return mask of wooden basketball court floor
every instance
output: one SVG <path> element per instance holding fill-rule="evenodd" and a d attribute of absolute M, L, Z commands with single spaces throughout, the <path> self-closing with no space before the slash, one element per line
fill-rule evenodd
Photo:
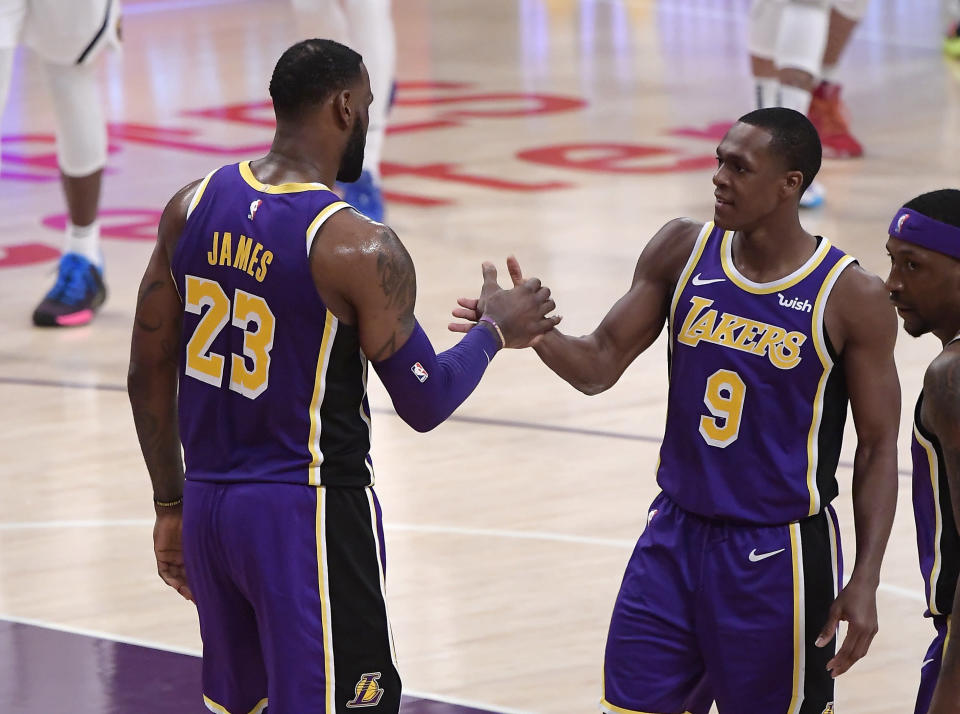
<path fill-rule="evenodd" d="M 124 55 L 108 57 L 101 72 L 111 126 L 111 153 L 102 202 L 109 300 L 92 326 L 61 331 L 34 330 L 29 313 L 51 283 L 64 213 L 52 157 L 52 119 L 39 67 L 22 53 L 3 125 L 3 179 L 0 185 L 0 584 L 0 619 L 87 634 L 193 654 L 200 646 L 195 610 L 156 578 L 152 556 L 150 488 L 139 454 L 124 388 L 135 292 L 162 205 L 177 188 L 220 164 L 262 154 L 271 136 L 266 87 L 273 63 L 286 46 L 306 34 L 282 0 L 127 2 Z M 587 333 L 628 285 L 639 251 L 658 226 L 674 216 L 711 217 L 713 150 L 725 125 L 752 107 L 745 46 L 747 0 L 396 0 L 399 90 L 385 152 L 389 218 L 418 266 L 418 316 L 438 348 L 455 342 L 444 330 L 454 299 L 479 289 L 480 261 L 516 253 L 525 269 L 552 286 L 567 332 Z M 654 469 L 665 408 L 665 348 L 663 338 L 608 393 L 588 399 L 545 370 L 532 352 L 500 354 L 480 387 L 450 421 L 426 436 L 414 433 L 395 416 L 383 387 L 373 383 L 374 454 L 387 531 L 389 600 L 405 687 L 425 698 L 505 712 L 594 712 L 607 623 L 625 563 L 655 494 Z M 861 160 L 824 162 L 827 205 L 804 215 L 804 222 L 885 275 L 885 227 L 898 205 L 921 191 L 960 184 L 960 67 L 941 58 L 938 7 L 913 0 L 875 0 L 844 62 L 845 94 L 867 155 Z M 922 658 L 934 630 L 925 619 L 910 503 L 909 422 L 924 367 L 938 349 L 935 339 L 901 337 L 897 347 L 904 397 L 900 444 L 900 502 L 879 593 L 880 631 L 868 656 L 838 682 L 837 712 L 911 712 Z M 22 638 L 3 637 L 3 711 L 123 711 L 87 699 L 35 708 L 14 692 L 30 671 L 39 688 L 67 676 L 48 660 L 34 661 Z M 844 526 L 848 568 L 853 561 L 850 482 L 854 436 L 849 426 L 836 504 Z M 104 666 L 92 653 L 67 666 L 96 680 Z M 139 673 L 163 684 L 165 668 Z"/>

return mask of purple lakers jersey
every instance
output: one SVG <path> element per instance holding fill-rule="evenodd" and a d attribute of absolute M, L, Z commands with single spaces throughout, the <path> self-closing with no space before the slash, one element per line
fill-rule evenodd
<path fill-rule="evenodd" d="M 184 305 L 180 351 L 179 422 L 187 479 L 205 481 L 279 482 L 339 486 L 367 486 L 374 482 L 370 455 L 370 414 L 366 396 L 367 362 L 360 350 L 356 328 L 340 323 L 320 298 L 310 271 L 309 251 L 317 232 L 328 217 L 348 205 L 320 183 L 264 185 L 254 177 L 247 162 L 216 169 L 199 184 L 189 206 L 185 227 L 172 260 L 172 273 Z"/>
<path fill-rule="evenodd" d="M 824 328 L 824 308 L 839 274 L 854 261 L 821 237 L 813 255 L 791 275 L 769 283 L 755 283 L 738 272 L 732 257 L 733 232 L 724 232 L 708 222 L 702 230 L 675 289 L 670 310 L 670 382 L 667 418 L 658 469 L 658 483 L 667 495 L 683 509 L 705 517 L 757 524 L 784 524 L 819 513 L 839 492 L 835 476 L 848 401 L 844 377 Z"/>
<path fill-rule="evenodd" d="M 923 397 L 921 392 L 915 410 L 913 434 L 911 447 L 913 467 L 912 478 L 912 494 L 921 572 L 924 582 L 927 604 L 926 616 L 947 615 L 951 613 L 960 567 L 960 538 L 957 533 L 951 505 L 951 497 L 941 447 L 936 437 L 923 427 L 920 416 Z"/>

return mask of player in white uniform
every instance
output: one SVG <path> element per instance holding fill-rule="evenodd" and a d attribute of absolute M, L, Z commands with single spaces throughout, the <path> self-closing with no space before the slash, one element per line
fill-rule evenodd
<path fill-rule="evenodd" d="M 862 156 L 863 148 L 849 131 L 836 77 L 837 66 L 854 29 L 866 11 L 869 0 L 753 0 L 750 16 L 749 45 L 752 72 L 754 76 L 758 108 L 782 106 L 807 114 L 819 131 L 825 158 L 849 158 Z M 800 200 L 801 207 L 814 207 L 822 204 L 824 197 L 823 187 L 815 181 Z"/>
<path fill-rule="evenodd" d="M 5 105 L 11 80 L 15 47 L 22 44 L 30 48 L 43 62 L 56 119 L 57 154 L 69 219 L 56 282 L 35 310 L 32 321 L 39 326 L 68 326 L 87 324 L 106 297 L 97 218 L 102 174 L 107 155 L 106 124 L 93 63 L 104 47 L 119 44 L 120 0 L 0 0 L 0 116 Z"/>
<path fill-rule="evenodd" d="M 345 200 L 369 218 L 381 222 L 384 218 L 380 165 L 395 75 L 396 45 L 390 0 L 291 0 L 298 15 L 301 33 L 307 36 L 323 36 L 339 41 L 361 54 L 368 71 L 374 99 L 369 111 L 369 125 L 361 177 L 354 183 L 337 185 Z"/>

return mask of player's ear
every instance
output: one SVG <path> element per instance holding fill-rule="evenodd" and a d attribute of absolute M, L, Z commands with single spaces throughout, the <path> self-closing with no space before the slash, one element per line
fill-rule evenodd
<path fill-rule="evenodd" d="M 786 197 L 794 193 L 800 193 L 803 183 L 803 173 L 800 171 L 789 171 L 784 174 L 781 185 L 781 191 L 783 196 Z"/>
<path fill-rule="evenodd" d="M 343 89 L 336 94 L 334 100 L 334 107 L 335 115 L 341 128 L 345 129 L 352 126 L 353 122 L 354 107 L 352 105 L 352 91 L 349 89 Z"/>

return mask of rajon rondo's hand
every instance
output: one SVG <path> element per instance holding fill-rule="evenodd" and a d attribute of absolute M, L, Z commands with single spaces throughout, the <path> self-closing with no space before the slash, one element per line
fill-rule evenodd
<path fill-rule="evenodd" d="M 158 574 L 165 583 L 176 590 L 182 597 L 193 602 L 193 597 L 188 585 L 182 550 L 182 511 L 179 509 L 157 512 L 153 535 L 155 555 L 157 562 Z"/>
<path fill-rule="evenodd" d="M 497 272 L 492 263 L 487 262 L 483 263 L 484 285 L 480 298 L 457 298 L 458 307 L 452 311 L 453 316 L 470 322 L 450 323 L 447 328 L 451 331 L 465 333 L 471 329 L 484 314 L 495 320 L 504 332 L 505 347 L 520 348 L 533 345 L 547 332 L 562 320 L 560 315 L 547 316 L 555 307 L 549 288 L 543 287 L 537 278 L 525 280 L 518 262 L 514 256 L 508 256 L 507 265 L 514 288 L 508 291 L 502 290 L 497 282 Z M 499 300 L 520 300 L 521 295 L 533 293 L 535 313 L 526 316 L 527 321 L 524 327 L 520 326 L 523 318 L 518 321 L 517 316 L 505 317 L 497 315 Z M 525 330 L 529 332 L 522 340 L 519 334 L 514 340 L 513 330 Z M 511 321 L 505 330 L 502 323 L 505 319 Z M 494 308 L 491 312 L 489 301 L 493 297 Z"/>

